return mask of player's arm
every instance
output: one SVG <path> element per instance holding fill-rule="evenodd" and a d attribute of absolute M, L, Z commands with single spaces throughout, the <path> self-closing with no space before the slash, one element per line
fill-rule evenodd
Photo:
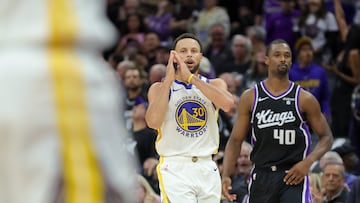
<path fill-rule="evenodd" d="M 222 190 L 223 194 L 227 199 L 232 200 L 236 200 L 236 195 L 228 193 L 231 188 L 231 176 L 235 173 L 236 165 L 236 161 L 240 153 L 242 143 L 250 127 L 251 111 L 254 99 L 254 89 L 249 89 L 244 92 L 240 98 L 238 105 L 238 110 L 237 108 L 238 113 L 237 118 L 235 122 L 229 139 L 226 146 L 223 164 L 224 167 L 222 177 Z"/>
<path fill-rule="evenodd" d="M 230 111 L 234 104 L 234 100 L 232 95 L 231 93 L 227 91 L 227 86 L 225 82 L 221 79 L 217 78 L 212 80 L 208 83 L 191 74 L 186 65 L 180 58 L 181 57 L 177 54 L 179 53 L 174 52 L 174 60 L 177 62 L 178 66 L 178 74 L 181 78 L 183 80 L 193 84 L 194 85 L 210 100 L 214 103 L 217 108 L 220 108 L 226 112 Z"/>
<path fill-rule="evenodd" d="M 332 142 L 333 138 L 332 133 L 325 117 L 321 112 L 319 103 L 313 95 L 307 91 L 301 90 L 299 98 L 300 108 L 301 111 L 308 121 L 315 134 L 319 136 L 319 141 L 311 153 L 303 160 L 294 165 L 291 169 L 286 171 L 286 175 L 284 178 L 284 182 L 289 185 L 296 185 L 302 182 L 304 178 L 307 174 L 310 168 L 314 161 L 318 160 L 322 156 L 330 149 Z"/>
<path fill-rule="evenodd" d="M 226 112 L 230 111 L 234 105 L 234 99 L 233 95 L 229 92 L 227 90 L 227 86 L 225 82 L 221 79 L 219 78 L 213 79 L 208 83 L 202 80 L 197 77 L 193 77 L 190 82 L 195 85 L 204 95 L 214 103 L 216 107 L 220 108 Z"/>
<path fill-rule="evenodd" d="M 300 108 L 302 111 L 315 134 L 319 137 L 319 141 L 311 153 L 307 157 L 305 160 L 308 161 L 310 166 L 314 161 L 318 160 L 331 148 L 333 137 L 331 130 L 325 117 L 321 112 L 319 104 L 316 99 L 311 93 L 301 90 L 300 95 Z"/>
<path fill-rule="evenodd" d="M 154 83 L 150 88 L 148 92 L 148 99 L 149 105 L 145 117 L 148 127 L 155 129 L 160 128 L 165 118 L 168 107 L 169 96 L 170 92 L 170 88 L 172 84 L 175 79 L 175 69 L 173 65 L 174 57 L 173 51 L 171 52 L 166 70 L 165 80 L 161 82 Z"/>

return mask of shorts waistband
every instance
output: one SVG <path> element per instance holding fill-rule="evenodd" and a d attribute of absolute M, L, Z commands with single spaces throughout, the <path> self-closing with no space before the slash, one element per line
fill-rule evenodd
<path fill-rule="evenodd" d="M 212 156 L 163 156 L 162 158 L 166 161 L 184 162 L 192 162 L 196 163 L 194 162 L 210 161 L 212 160 Z"/>
<path fill-rule="evenodd" d="M 274 165 L 270 166 L 260 166 L 262 167 L 255 166 L 255 170 L 260 171 L 267 171 L 271 172 L 282 171 L 288 170 L 293 166 L 285 165 Z"/>

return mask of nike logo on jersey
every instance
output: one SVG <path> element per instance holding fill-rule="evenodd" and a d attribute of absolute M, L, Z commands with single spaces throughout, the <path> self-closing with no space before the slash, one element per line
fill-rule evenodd
<path fill-rule="evenodd" d="M 258 98 L 259 103 L 260 102 L 265 100 L 269 98 L 270 97 L 265 97 L 263 98 Z"/>
<path fill-rule="evenodd" d="M 179 88 L 177 89 L 173 89 L 173 93 L 174 92 L 181 90 L 183 88 Z"/>

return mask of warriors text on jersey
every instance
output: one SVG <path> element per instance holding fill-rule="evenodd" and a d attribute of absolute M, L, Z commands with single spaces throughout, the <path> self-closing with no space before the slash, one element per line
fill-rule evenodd
<path fill-rule="evenodd" d="M 165 119 L 159 131 L 159 135 L 156 142 L 156 148 L 160 156 L 172 156 L 176 155 L 187 156 L 207 156 L 217 152 L 219 143 L 219 138 L 217 120 L 218 111 L 210 100 L 203 95 L 201 91 L 191 84 L 186 84 L 182 82 L 175 80 L 171 86 L 170 96 L 169 100 L 168 109 Z M 203 80 L 208 82 L 208 79 L 202 76 L 198 76 Z"/>
<path fill-rule="evenodd" d="M 301 89 L 298 85 L 291 83 L 288 89 L 282 94 L 277 96 L 273 95 L 267 90 L 263 81 L 255 86 L 255 99 L 253 108 L 251 121 L 252 127 L 252 143 L 254 147 L 251 155 L 251 159 L 256 166 L 261 167 L 266 167 L 275 165 L 280 166 L 290 166 L 304 159 L 309 152 L 310 146 L 310 134 L 307 125 L 303 118 L 299 108 L 299 94 Z"/>

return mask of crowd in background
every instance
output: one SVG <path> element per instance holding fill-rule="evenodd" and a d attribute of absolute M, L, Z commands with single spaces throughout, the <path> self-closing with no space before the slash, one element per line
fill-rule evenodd
<path fill-rule="evenodd" d="M 294 61 L 289 75 L 290 79 L 312 93 L 318 100 L 336 138 L 332 150 L 335 154 L 330 154 L 313 167 L 310 178 L 313 185 L 313 202 L 331 202 L 343 197 L 359 198 L 359 183 L 360 131 L 360 38 L 355 36 L 360 36 L 360 1 L 350 0 L 226 0 L 107 0 L 107 16 L 118 30 L 118 41 L 102 54 L 117 73 L 122 84 L 121 90 L 126 92 L 125 120 L 127 129 L 132 133 L 133 139 L 129 141 L 128 147 L 139 160 L 139 172 L 151 187 L 143 187 L 142 191 L 150 190 L 151 197 L 147 197 L 147 202 L 158 202 L 159 191 L 155 168 L 158 162 L 158 156 L 154 148 L 157 132 L 153 129 L 148 128 L 144 119 L 147 106 L 147 91 L 150 85 L 159 81 L 164 77 L 167 63 L 173 40 L 180 34 L 187 32 L 195 33 L 202 42 L 204 56 L 200 66 L 200 73 L 209 78 L 220 77 L 227 83 L 228 89 L 237 101 L 242 92 L 267 77 L 267 67 L 264 63 L 266 46 L 273 40 L 280 38 L 286 40 L 292 48 Z M 233 187 L 239 198 L 238 203 L 247 193 L 247 179 L 251 166 L 250 156 L 251 145 L 244 143 L 238 162 L 238 174 L 234 179 Z M 219 153 L 213 157 L 221 169 L 223 151 L 236 117 L 236 103 L 232 112 L 219 112 L 219 124 L 220 144 Z"/>

